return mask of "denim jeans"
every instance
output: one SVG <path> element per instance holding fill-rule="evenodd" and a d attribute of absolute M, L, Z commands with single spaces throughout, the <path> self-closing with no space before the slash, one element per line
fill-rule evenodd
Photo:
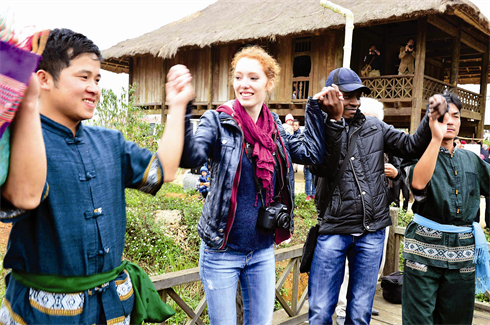
<path fill-rule="evenodd" d="M 346 258 L 348 259 L 350 271 L 349 281 L 347 293 L 346 324 L 370 324 L 372 308 L 377 281 L 378 271 L 381 263 L 383 252 L 383 244 L 385 237 L 385 228 L 373 233 L 369 233 L 362 236 L 342 235 L 319 235 L 310 271 L 308 288 L 309 304 L 309 323 L 313 325 L 318 324 L 332 324 L 332 316 L 338 301 L 340 287 L 343 282 Z"/>
<path fill-rule="evenodd" d="M 236 300 L 237 284 L 239 280 L 242 291 L 244 315 L 244 324 L 263 325 L 272 323 L 275 293 L 275 265 L 274 246 L 259 250 L 246 253 L 227 248 L 220 250 L 210 249 L 205 243 L 201 242 L 199 269 L 207 301 L 208 311 L 211 324 L 236 325 Z"/>
<path fill-rule="evenodd" d="M 315 185 L 313 179 L 314 177 L 307 167 L 305 165 L 304 169 L 305 187 L 305 192 L 307 196 L 314 196 L 316 191 L 315 189 Z"/>

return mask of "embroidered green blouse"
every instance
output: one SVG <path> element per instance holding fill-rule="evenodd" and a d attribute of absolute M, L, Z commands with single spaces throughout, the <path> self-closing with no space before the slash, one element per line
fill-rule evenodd
<path fill-rule="evenodd" d="M 467 150 L 455 148 L 451 154 L 447 148 L 441 147 L 433 175 L 425 189 L 421 191 L 414 190 L 411 185 L 416 161 L 404 164 L 408 175 L 407 180 L 415 199 L 412 209 L 415 213 L 438 223 L 459 226 L 470 226 L 476 217 L 480 204 L 480 195 L 490 196 L 490 166 L 474 153 Z M 471 232 L 458 234 L 442 232 L 416 224 L 412 221 L 407 227 L 405 235 L 405 243 L 403 257 L 414 262 L 436 267 L 454 269 L 469 268 L 473 267 L 474 249 L 474 238 Z"/>

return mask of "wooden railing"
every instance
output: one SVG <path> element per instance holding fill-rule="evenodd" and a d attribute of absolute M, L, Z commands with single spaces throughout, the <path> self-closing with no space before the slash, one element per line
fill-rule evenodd
<path fill-rule="evenodd" d="M 275 251 L 275 260 L 278 262 L 287 260 L 289 264 L 283 269 L 275 287 L 275 298 L 284 309 L 274 312 L 273 324 L 300 324 L 308 320 L 308 311 L 305 305 L 307 298 L 307 287 L 301 292 L 299 292 L 299 280 L 300 278 L 299 269 L 302 253 L 302 245 L 298 245 L 287 248 L 279 249 Z M 200 324 L 204 324 L 201 318 L 203 312 L 207 304 L 204 296 L 194 309 L 190 306 L 184 300 L 174 289 L 174 287 L 197 282 L 201 289 L 202 287 L 199 275 L 199 267 L 184 270 L 156 276 L 151 278 L 157 290 L 165 303 L 170 298 L 187 314 L 188 318 L 186 325 Z M 292 302 L 288 303 L 286 298 L 282 295 L 281 290 L 288 277 L 292 272 Z"/>
<path fill-rule="evenodd" d="M 371 89 L 371 94 L 367 96 L 385 102 L 389 102 L 412 101 L 414 96 L 413 81 L 415 75 L 388 75 L 384 76 L 361 78 L 364 85 Z M 462 115 L 470 118 L 481 119 L 481 107 L 483 99 L 482 95 L 452 85 L 428 76 L 424 76 L 422 97 L 426 104 L 428 99 L 435 94 L 450 92 L 457 94 L 462 103 Z"/>
<path fill-rule="evenodd" d="M 404 99 L 411 100 L 413 95 L 413 75 L 384 75 L 386 76 L 369 77 L 361 78 L 364 85 L 371 89 L 371 94 L 367 96 L 373 98 L 383 101 L 399 101 Z"/>
<path fill-rule="evenodd" d="M 275 255 L 275 262 L 288 261 L 287 265 L 282 269 L 281 274 L 276 282 L 275 291 L 275 297 L 283 309 L 276 311 L 273 317 L 273 325 L 280 324 L 287 324 L 289 325 L 300 324 L 308 320 L 307 286 L 300 293 L 300 278 L 299 267 L 302 255 L 302 244 L 290 247 L 276 250 Z M 202 292 L 202 286 L 199 275 L 198 267 L 184 270 L 156 276 L 151 278 L 163 301 L 167 302 L 169 297 L 187 314 L 188 318 L 186 325 L 198 324 L 203 325 L 202 314 L 207 305 L 205 296 L 201 299 L 196 308 L 192 308 L 174 289 L 175 287 L 193 283 L 198 283 Z M 392 219 L 393 225 L 388 228 L 389 234 L 386 250 L 386 260 L 383 272 L 384 276 L 399 270 L 400 244 L 404 237 L 405 231 L 405 227 L 398 226 L 398 208 L 390 208 L 390 215 Z M 291 303 L 288 303 L 286 299 L 281 292 L 286 280 L 292 272 L 292 292 Z M 475 308 L 482 310 L 490 311 L 488 304 L 476 303 Z M 488 246 L 490 251 L 490 242 Z M 277 263 L 276 270 L 278 270 Z"/>
<path fill-rule="evenodd" d="M 308 97 L 310 78 L 311 77 L 294 77 L 292 81 L 293 81 L 293 93 L 292 97 L 293 101 L 296 100 L 306 100 Z"/>
<path fill-rule="evenodd" d="M 463 105 L 463 110 L 470 111 L 470 112 L 481 113 L 480 109 L 483 99 L 482 95 L 457 87 L 434 78 L 428 76 L 424 76 L 423 93 L 423 99 L 428 100 L 432 95 L 440 93 L 451 92 L 457 94 L 461 101 Z"/>

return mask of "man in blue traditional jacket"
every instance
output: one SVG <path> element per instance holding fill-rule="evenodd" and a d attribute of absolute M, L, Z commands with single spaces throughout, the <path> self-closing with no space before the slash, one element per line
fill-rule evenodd
<path fill-rule="evenodd" d="M 83 35 L 67 29 L 55 29 L 50 34 L 37 74 L 41 90 L 39 105 L 43 136 L 46 149 L 47 175 L 41 201 L 38 207 L 12 219 L 13 224 L 3 267 L 13 269 L 6 277 L 7 289 L 0 312 L 0 322 L 6 324 L 28 323 L 89 324 L 99 323 L 120 324 L 139 323 L 143 321 L 161 322 L 174 312 L 162 302 L 148 276 L 136 265 L 122 260 L 126 227 L 125 188 L 134 188 L 154 195 L 165 181 L 172 181 L 179 164 L 183 146 L 184 118 L 187 103 L 194 95 L 189 72 L 183 65 L 172 68 L 169 73 L 167 87 L 167 100 L 172 120 L 167 123 L 157 154 L 125 140 L 120 132 L 82 125 L 81 121 L 92 118 L 101 94 L 99 83 L 101 55 L 97 46 Z"/>

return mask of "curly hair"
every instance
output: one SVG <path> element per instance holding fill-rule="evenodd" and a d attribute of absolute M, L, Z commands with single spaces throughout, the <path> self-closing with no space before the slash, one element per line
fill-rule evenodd
<path fill-rule="evenodd" d="M 236 66 L 239 60 L 243 58 L 255 59 L 260 63 L 263 69 L 265 74 L 269 80 L 275 79 L 275 84 L 277 84 L 279 80 L 279 74 L 281 69 L 277 61 L 262 48 L 256 45 L 245 47 L 236 53 L 233 59 L 231 65 L 230 74 L 231 78 L 230 79 L 233 83 Z"/>

